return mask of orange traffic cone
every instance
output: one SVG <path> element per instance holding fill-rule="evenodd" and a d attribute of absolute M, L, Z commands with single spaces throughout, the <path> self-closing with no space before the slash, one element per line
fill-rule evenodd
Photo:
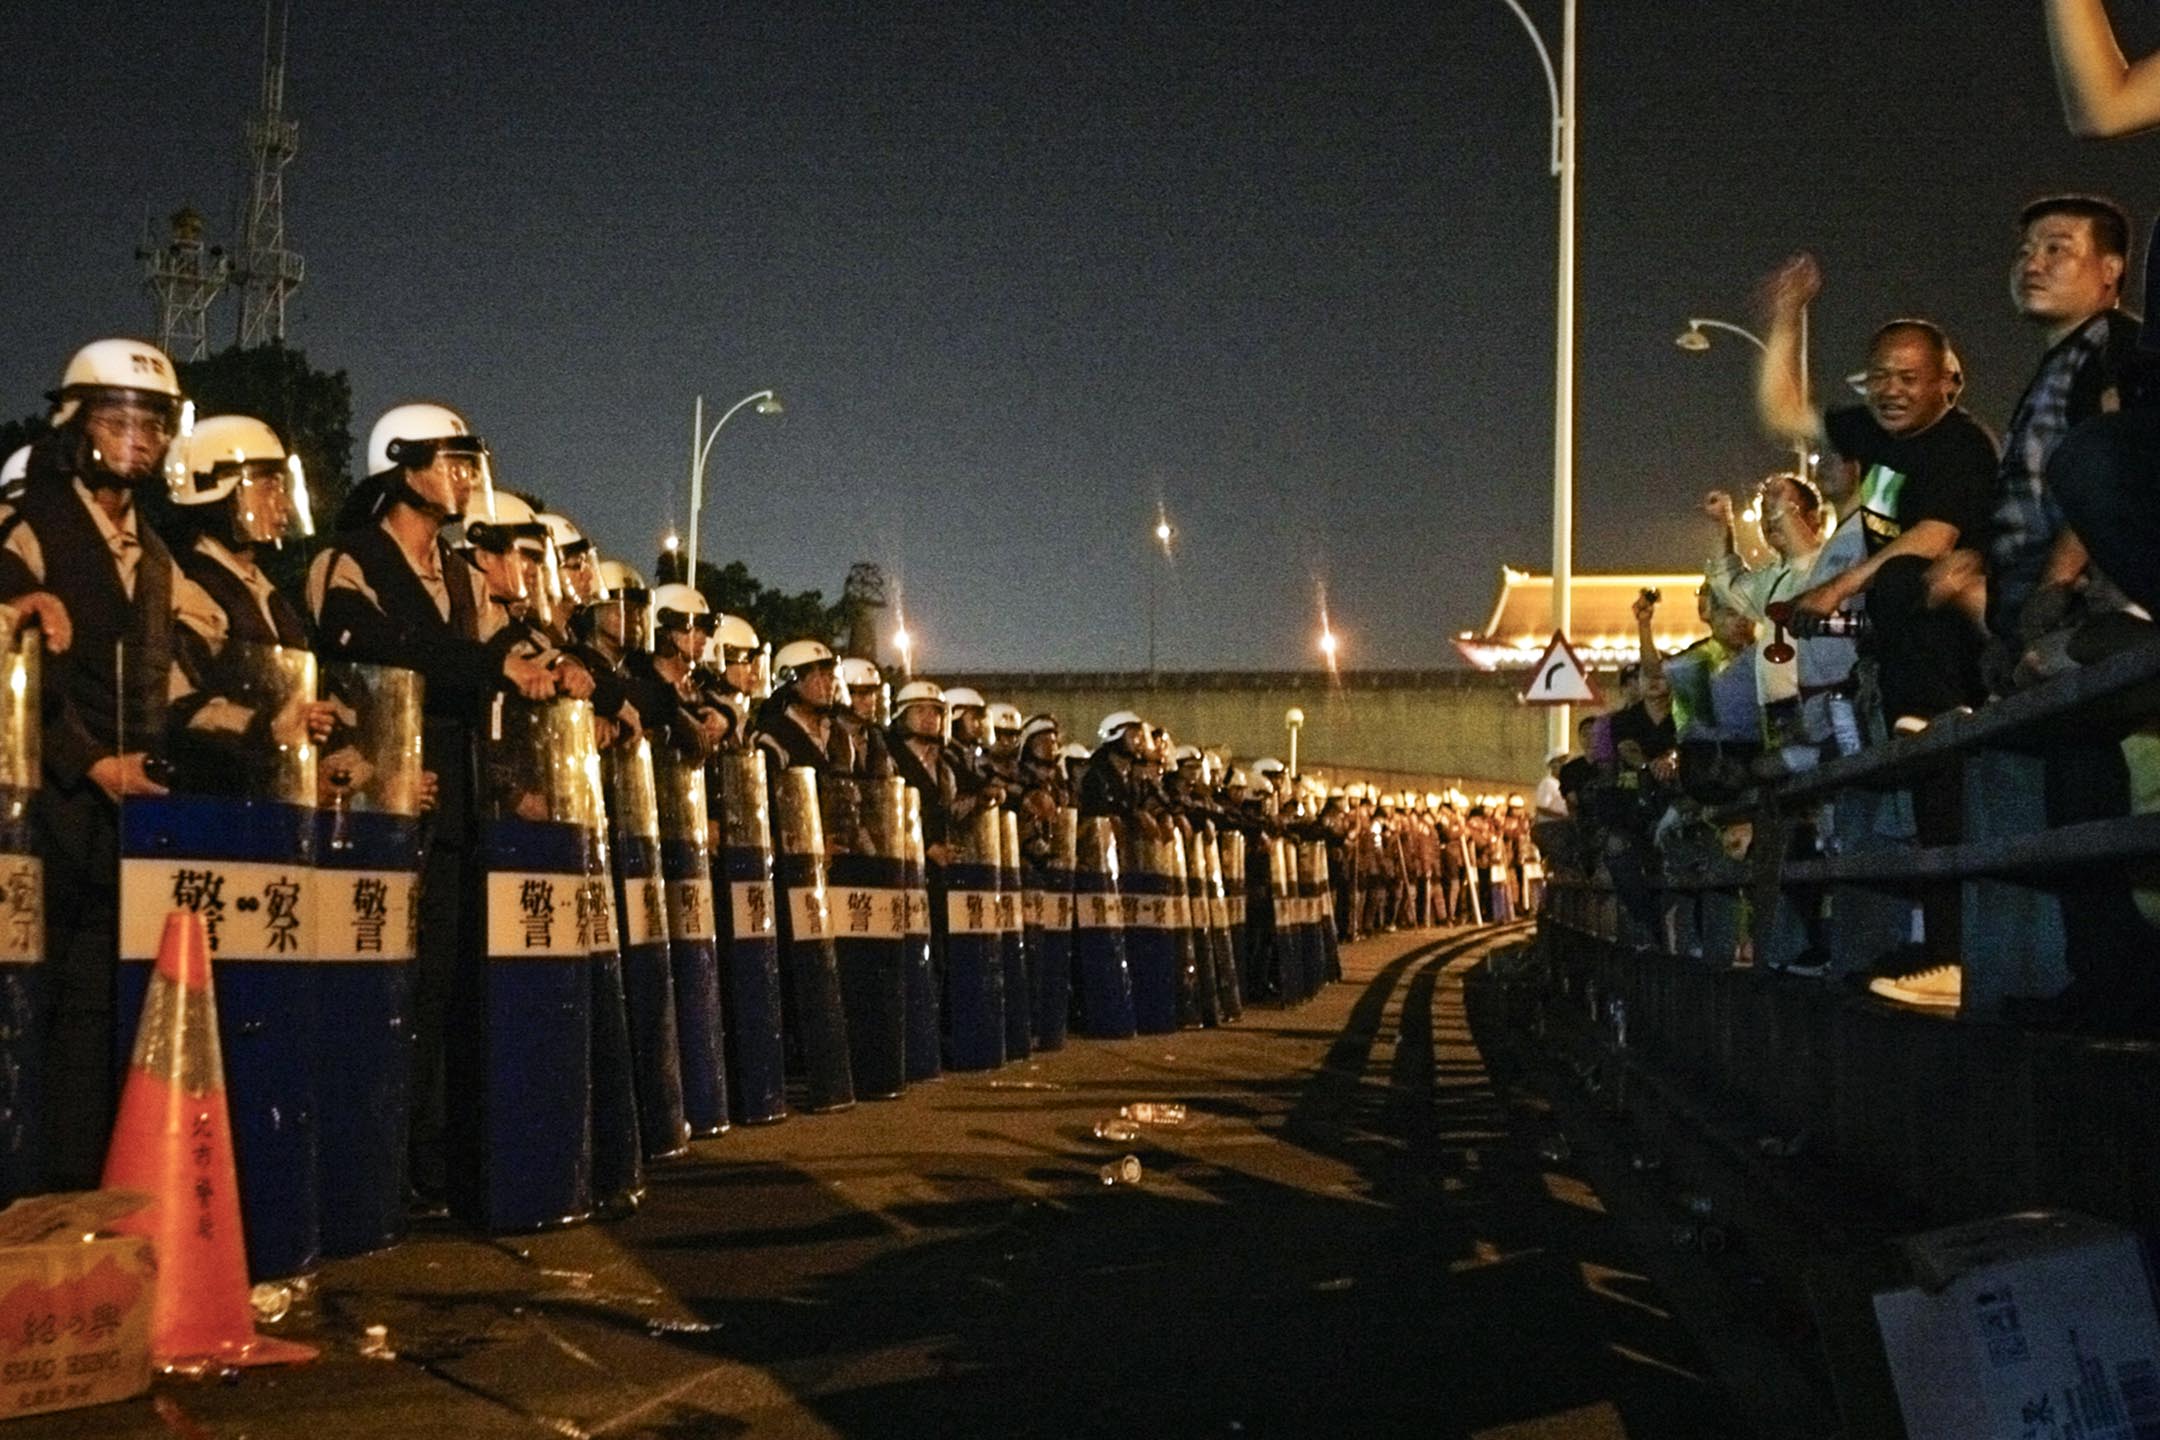
<path fill-rule="evenodd" d="M 177 908 L 167 918 L 146 1000 L 103 1176 L 104 1188 L 140 1190 L 154 1197 L 151 1205 L 113 1228 L 152 1237 L 157 1247 L 158 1271 L 151 1318 L 152 1362 L 165 1370 L 289 1363 L 314 1359 L 316 1348 L 260 1335 L 254 1329 L 241 1225 L 236 1173 L 204 926 L 199 913 Z"/>

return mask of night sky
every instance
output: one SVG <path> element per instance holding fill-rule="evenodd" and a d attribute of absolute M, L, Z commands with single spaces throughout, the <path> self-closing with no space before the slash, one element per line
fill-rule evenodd
<path fill-rule="evenodd" d="M 785 417 L 738 416 L 714 449 L 705 553 L 744 560 L 769 583 L 834 592 L 851 560 L 877 560 L 902 582 L 926 667 L 1113 668 L 1144 664 L 1150 529 L 1159 496 L 1181 536 L 1162 594 L 1161 657 L 1166 669 L 1315 664 L 1313 588 L 1324 579 L 1351 665 L 1447 664 L 1449 632 L 1483 621 L 1502 564 L 1548 563 L 1554 202 L 1545 90 L 1533 50 L 1500 0 L 1388 5 L 843 5 L 295 4 L 288 97 L 302 149 L 287 178 L 290 236 L 309 266 L 289 332 L 316 364 L 352 373 L 359 436 L 387 403 L 422 395 L 458 404 L 493 444 L 506 482 L 543 492 L 641 569 L 684 502 L 692 394 L 719 406 L 769 384 L 783 392 Z M 1578 568 L 1695 565 L 1707 539 L 1690 506 L 1707 483 L 1741 484 L 1778 462 L 1747 407 L 1753 350 L 1728 337 L 1698 356 L 1670 343 L 1690 313 L 1748 322 L 1755 278 L 1800 244 L 1823 255 L 1829 286 L 1814 315 L 1818 376 L 1856 369 L 1867 331 L 1898 312 L 1936 317 L 1963 351 L 1974 410 L 1999 430 L 2039 351 L 2008 309 L 2005 276 L 2016 208 L 2045 189 L 2102 189 L 2145 218 L 2160 202 L 2160 141 L 2073 143 L 2062 130 L 2034 0 L 1582 0 Z M 71 2 L 10 6 L 0 32 L 10 95 L 0 111 L 0 242 L 9 258 L 0 414 L 29 413 L 79 342 L 151 327 L 132 259 L 143 216 L 193 201 L 229 239 L 244 124 L 258 89 L 257 6 Z M 2134 50 L 2160 15 L 2118 6 Z M 1558 47 L 1558 0 L 1529 0 Z"/>

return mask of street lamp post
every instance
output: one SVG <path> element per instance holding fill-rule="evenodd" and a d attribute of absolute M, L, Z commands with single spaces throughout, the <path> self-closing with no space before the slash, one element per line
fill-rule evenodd
<path fill-rule="evenodd" d="M 1557 73 L 1545 39 L 1518 0 L 1503 0 L 1524 28 L 1537 51 L 1547 81 L 1551 107 L 1552 143 L 1551 170 L 1559 185 L 1552 551 L 1552 616 L 1556 629 L 1565 634 L 1571 626 L 1574 375 L 1575 326 L 1577 0 L 1563 0 L 1561 63 Z M 1571 733 L 1570 707 L 1560 705 L 1548 709 L 1548 747 L 1566 745 Z"/>
<path fill-rule="evenodd" d="M 703 427 L 703 396 L 696 397 L 694 411 L 686 565 L 683 582 L 695 586 L 704 475 L 712 444 L 730 418 L 747 406 L 755 405 L 757 413 L 769 415 L 783 413 L 784 407 L 773 390 L 765 389 L 747 396 L 730 407 L 707 433 Z"/>
<path fill-rule="evenodd" d="M 1293 780 L 1299 776 L 1298 747 L 1299 735 L 1302 725 L 1306 722 L 1302 708 L 1292 707 L 1286 711 L 1284 719 L 1288 734 L 1288 773 Z"/>
<path fill-rule="evenodd" d="M 1713 329 L 1726 332 L 1746 341 L 1765 354 L 1768 349 L 1766 340 L 1754 331 L 1733 323 L 1711 318 L 1689 317 L 1686 329 L 1674 339 L 1675 346 L 1691 353 L 1701 353 L 1711 348 L 1711 339 L 1704 331 Z M 1812 452 L 1809 442 L 1804 438 L 1794 441 L 1796 472 L 1804 478 L 1813 479 Z M 1807 313 L 1803 308 L 1800 319 L 1801 354 L 1800 369 L 1803 390 L 1807 383 Z"/>

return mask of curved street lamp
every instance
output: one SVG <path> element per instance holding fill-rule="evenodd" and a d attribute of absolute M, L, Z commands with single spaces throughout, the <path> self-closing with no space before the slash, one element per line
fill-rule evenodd
<path fill-rule="evenodd" d="M 1712 341 L 1706 330 L 1717 330 L 1731 334 L 1751 344 L 1766 355 L 1768 348 L 1766 340 L 1756 332 L 1739 325 L 1714 318 L 1690 317 L 1685 330 L 1675 337 L 1674 343 L 1678 348 L 1691 353 L 1704 353 L 1712 347 Z M 1813 454 L 1808 440 L 1802 439 L 1794 441 L 1796 472 L 1804 478 L 1813 478 Z M 1801 371 L 1803 387 L 1806 383 L 1807 329 L 1806 313 L 1803 309 L 1801 320 Z"/>
<path fill-rule="evenodd" d="M 700 516 L 705 468 L 713 443 L 726 423 L 745 407 L 756 405 L 756 413 L 764 415 L 784 414 L 784 408 L 775 391 L 766 389 L 744 397 L 728 409 L 707 433 L 703 427 L 703 396 L 697 397 L 694 412 L 686 567 L 683 582 L 695 586 Z"/>

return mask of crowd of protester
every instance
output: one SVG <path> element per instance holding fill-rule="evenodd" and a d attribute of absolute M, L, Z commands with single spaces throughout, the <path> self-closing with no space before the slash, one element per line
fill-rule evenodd
<path fill-rule="evenodd" d="M 1815 259 L 1799 254 L 1768 277 L 1757 408 L 1768 433 L 1817 453 L 1813 471 L 1765 477 L 1744 506 L 1720 489 L 1702 501 L 1714 535 L 1694 605 L 1707 637 L 1674 655 L 1661 654 L 1652 636 L 1654 615 L 1676 600 L 1645 590 L 1636 603 L 1641 662 L 1622 671 L 1613 707 L 1580 723 L 1576 750 L 1551 757 L 1565 819 L 1540 807 L 1555 870 L 1608 877 L 1635 942 L 1700 955 L 1706 942 L 1683 880 L 1738 881 L 1760 836 L 1744 803 L 1752 791 L 1837 756 L 1908 735 L 2126 650 L 2160 644 L 2152 619 L 2160 599 L 2160 344 L 2123 305 L 2134 240 L 2126 211 L 2103 196 L 2046 194 L 2004 219 L 2010 305 L 2035 335 L 2034 369 L 2009 413 L 1982 419 L 1959 404 L 1967 378 L 1947 326 L 1932 319 L 1889 315 L 1867 340 L 1859 403 L 1825 404 L 1808 388 L 1804 311 L 1826 282 Z M 2033 1023 L 2145 1033 L 2160 1029 L 2160 967 L 2152 964 L 2160 906 L 2116 873 L 2095 873 L 2061 905 L 2071 983 L 2057 995 L 2013 998 L 2012 1013 Z M 2160 124 L 2160 56 L 2125 62 L 2099 0 L 2047 0 L 2050 33 L 2067 116 L 2079 134 L 2116 134 Z M 2150 727 L 2053 739 L 2043 755 L 2048 826 L 2130 814 L 2160 798 L 2160 744 Z M 1957 783 L 1925 780 L 1883 796 L 1843 793 L 1776 837 L 1788 859 L 1883 842 L 1952 843 L 1965 837 Z M 1818 941 L 1823 899 L 1800 903 L 1797 939 L 1776 948 L 1781 969 L 1858 985 L 1894 1003 L 1953 1010 L 1961 1003 L 1963 967 L 1927 944 L 1917 904 L 1908 935 L 1861 968 L 1833 962 Z M 1713 963 L 1752 963 L 1774 921 L 1758 911 L 1718 940 Z"/>

